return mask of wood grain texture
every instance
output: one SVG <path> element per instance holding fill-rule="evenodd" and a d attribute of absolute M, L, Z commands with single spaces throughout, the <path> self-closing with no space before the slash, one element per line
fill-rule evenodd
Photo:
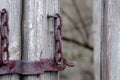
<path fill-rule="evenodd" d="M 10 41 L 9 42 L 10 44 L 9 45 L 10 59 L 13 60 L 15 59 L 18 60 L 21 58 L 21 36 L 20 38 L 21 34 L 20 32 L 21 28 L 21 0 L 0 0 L 0 10 L 4 8 L 6 8 L 8 10 L 9 14 L 9 21 L 10 33 L 9 37 L 10 35 L 9 39 Z M 19 76 L 17 75 L 3 75 L 5 76 L 0 76 L 0 80 L 19 80 Z"/>
<path fill-rule="evenodd" d="M 120 5 L 119 6 L 120 0 L 103 0 L 103 20 L 102 25 L 103 23 L 102 30 L 102 42 L 101 46 L 102 46 L 101 54 L 102 70 L 102 79 L 100 80 L 120 80 L 120 9 L 119 11 Z"/>
<path fill-rule="evenodd" d="M 48 58 L 53 57 L 54 49 L 54 34 L 53 23 L 53 19 L 47 20 L 47 15 L 49 14 L 54 15 L 54 14 L 59 12 L 59 8 L 58 4 L 59 4 L 58 0 L 24 0 L 24 2 L 23 19 L 22 33 L 23 43 L 23 53 L 24 51 L 23 59 L 29 61 L 37 61 L 44 58 Z M 38 75 L 32 76 L 23 76 L 23 80 L 58 80 L 58 72 L 46 72 L 46 73 Z"/>
<path fill-rule="evenodd" d="M 102 6 L 102 1 L 100 0 L 94 0 L 94 2 L 93 6 L 94 4 L 93 9 L 93 19 L 94 20 L 93 23 L 94 21 L 93 26 L 94 35 L 93 33 L 94 41 L 94 72 L 95 80 L 100 80 L 100 57 L 101 43 L 100 45 L 101 39 L 101 20 L 102 20 L 101 16 L 102 12 L 101 13 L 102 8 L 101 10 Z"/>

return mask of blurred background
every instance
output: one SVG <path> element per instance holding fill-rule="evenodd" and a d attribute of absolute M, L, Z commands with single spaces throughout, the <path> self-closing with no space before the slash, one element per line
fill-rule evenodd
<path fill-rule="evenodd" d="M 60 75 L 60 80 L 94 80 L 93 57 L 93 33 L 94 33 L 92 29 L 93 20 L 92 11 L 93 0 L 61 0 L 61 11 L 63 18 L 63 52 L 65 56 L 69 61 L 73 61 L 74 62 L 76 66 L 73 68 L 66 68 L 66 70 L 62 71 Z"/>

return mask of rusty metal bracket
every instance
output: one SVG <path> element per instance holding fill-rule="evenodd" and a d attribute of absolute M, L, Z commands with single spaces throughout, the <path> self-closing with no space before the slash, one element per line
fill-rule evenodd
<path fill-rule="evenodd" d="M 2 11 L 0 11 L 0 75 L 11 74 L 29 75 L 31 75 L 39 74 L 43 73 L 47 71 L 61 71 L 65 69 L 67 67 L 65 66 L 74 67 L 74 64 L 66 61 L 67 60 L 63 57 L 62 50 L 62 39 L 61 41 L 62 37 L 62 19 L 60 15 L 58 14 L 53 15 L 49 15 L 47 16 L 48 20 L 51 18 L 55 19 L 54 20 L 54 33 L 55 45 L 54 49 L 55 47 L 54 58 L 52 59 L 53 58 L 49 59 L 42 59 L 38 61 L 32 62 L 30 62 L 22 60 L 9 60 L 9 48 L 8 50 L 9 44 L 9 30 L 8 19 L 9 21 L 8 17 L 8 13 L 6 9 L 2 9 Z"/>

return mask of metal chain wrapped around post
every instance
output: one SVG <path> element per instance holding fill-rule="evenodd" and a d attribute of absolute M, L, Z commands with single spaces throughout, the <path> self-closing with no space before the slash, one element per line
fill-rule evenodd
<path fill-rule="evenodd" d="M 0 13 L 0 28 L 1 42 L 1 49 L 0 56 L 1 54 L 0 58 L 0 62 L 2 62 L 2 64 L 7 64 L 9 61 L 9 48 L 8 50 L 9 42 L 9 32 L 8 19 L 8 13 L 6 9 L 2 9 L 2 11 Z"/>
<path fill-rule="evenodd" d="M 54 58 L 44 59 L 40 59 L 39 61 L 29 62 L 22 60 L 9 60 L 9 32 L 8 17 L 8 13 L 6 9 L 2 9 L 2 11 L 0 11 L 0 75 L 7 74 L 15 73 L 18 74 L 27 75 L 31 75 L 43 73 L 47 71 L 61 71 L 65 69 L 67 67 L 65 66 L 73 67 L 74 65 L 75 64 L 70 63 L 67 61 L 66 60 L 63 56 L 62 51 L 62 19 L 60 15 L 59 14 L 55 14 L 54 16 L 49 15 L 46 17 L 51 18 L 55 19 L 54 20 L 54 35 L 55 45 Z"/>

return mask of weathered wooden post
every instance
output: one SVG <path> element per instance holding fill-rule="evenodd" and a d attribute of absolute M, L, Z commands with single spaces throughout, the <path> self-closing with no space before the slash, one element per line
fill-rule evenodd
<path fill-rule="evenodd" d="M 102 33 L 101 40 L 101 79 L 99 80 L 120 80 L 120 9 L 119 11 L 120 5 L 120 0 L 99 0 L 102 1 L 102 8 L 101 6 L 102 15 L 101 20 L 102 18 L 102 28 L 101 35 Z"/>
<path fill-rule="evenodd" d="M 24 7 L 23 14 L 23 22 L 22 29 L 23 47 L 24 55 L 22 55 L 24 60 L 31 61 L 37 61 L 41 59 L 53 57 L 54 49 L 54 30 L 53 23 L 52 21 L 47 19 L 47 16 L 48 14 L 53 15 L 56 13 L 59 13 L 59 1 L 57 0 L 24 0 L 23 3 Z M 23 80 L 58 80 L 58 72 L 46 72 L 43 74 L 31 76 L 25 76 L 24 75 Z"/>
<path fill-rule="evenodd" d="M 21 9 L 22 11 L 21 7 L 22 3 L 21 1 L 23 0 L 0 0 L 0 10 L 3 10 L 1 9 L 6 8 L 9 12 L 9 22 L 10 34 L 9 41 L 10 45 L 9 43 L 10 58 L 12 60 L 20 60 L 21 56 L 21 31 L 20 33 L 21 27 Z M 20 80 L 20 76 L 13 74 L 9 75 L 4 75 L 0 76 L 0 80 Z"/>
<path fill-rule="evenodd" d="M 21 63 L 18 64 L 22 67 L 17 66 L 16 65 L 16 62 L 14 66 L 14 67 L 10 68 L 10 67 L 9 64 L 4 66 L 5 67 L 7 67 L 7 70 L 3 69 L 3 65 L 1 69 L 6 74 L 6 71 L 10 70 L 11 71 L 7 73 L 9 73 L 13 72 L 13 73 L 17 72 L 21 74 L 22 74 L 22 70 L 24 74 L 24 72 L 22 69 L 24 65 L 22 65 L 21 56 L 22 56 L 22 60 L 29 61 L 27 62 L 35 61 L 39 61 L 40 59 L 53 58 L 54 50 L 54 25 L 53 23 L 54 19 L 49 19 L 48 21 L 47 14 L 54 15 L 57 13 L 59 13 L 59 1 L 57 0 L 23 0 L 25 1 L 19 0 L 0 0 L 0 9 L 6 8 L 8 10 L 9 14 L 9 21 L 10 33 L 9 37 L 10 41 L 9 40 L 10 45 L 9 46 L 10 56 L 10 60 L 19 60 Z M 58 73 L 57 71 L 55 72 L 47 72 L 37 75 L 22 76 L 22 75 L 13 74 L 4 75 L 0 76 L 0 80 L 20 80 L 18 79 L 27 80 L 58 80 Z M 9 69 L 8 70 L 8 65 L 9 67 Z M 15 69 L 12 70 L 12 68 L 13 68 Z M 17 67 L 17 69 L 16 71 L 16 67 Z M 2 55 L 2 52 L 1 53 Z M 18 68 L 19 67 L 19 70 Z"/>

